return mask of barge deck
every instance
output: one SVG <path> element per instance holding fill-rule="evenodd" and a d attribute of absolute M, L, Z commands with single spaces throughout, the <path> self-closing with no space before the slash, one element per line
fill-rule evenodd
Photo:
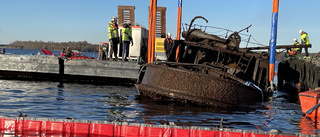
<path fill-rule="evenodd" d="M 0 54 L 0 74 L 1 78 L 38 79 L 43 79 L 57 81 L 95 81 L 124 82 L 129 82 L 134 83 L 138 76 L 140 65 L 136 62 L 109 61 L 103 60 L 90 60 L 86 59 L 72 60 L 64 60 L 61 58 L 52 56 L 32 55 L 14 55 Z"/>

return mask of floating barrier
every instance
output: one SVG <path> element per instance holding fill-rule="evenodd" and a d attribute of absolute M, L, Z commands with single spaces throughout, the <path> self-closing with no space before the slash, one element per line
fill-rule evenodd
<path fill-rule="evenodd" d="M 155 125 L 141 124 L 122 122 L 91 121 L 83 120 L 57 119 L 36 118 L 22 117 L 6 117 L 0 116 L 0 136 L 12 135 L 17 136 L 61 136 L 65 137 L 74 136 L 95 136 L 118 137 L 156 137 L 154 136 L 163 137 L 231 137 L 285 137 L 308 136 L 313 136 L 309 135 L 297 133 L 282 133 L 276 130 L 268 132 L 261 131 L 243 130 L 220 128 L 191 127 L 184 127 L 168 125 Z"/>

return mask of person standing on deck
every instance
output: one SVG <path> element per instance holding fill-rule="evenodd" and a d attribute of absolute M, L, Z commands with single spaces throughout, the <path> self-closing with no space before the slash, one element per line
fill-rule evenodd
<path fill-rule="evenodd" d="M 309 45 L 310 43 L 309 38 L 307 33 L 302 30 L 299 30 L 299 34 L 301 35 L 301 45 Z M 305 48 L 306 56 L 310 56 L 308 54 L 308 48 Z M 301 54 L 301 51 L 300 52 Z"/>
<path fill-rule="evenodd" d="M 165 40 L 164 41 L 164 46 L 165 52 L 167 59 L 167 61 L 171 61 L 171 59 L 169 59 L 171 52 L 171 51 L 173 47 L 173 40 L 171 38 L 172 34 L 171 33 L 167 33 L 167 36 Z"/>
<path fill-rule="evenodd" d="M 122 53 L 122 61 L 127 61 L 127 57 L 129 56 L 129 46 L 131 42 L 132 45 L 130 46 L 133 46 L 132 33 L 131 25 L 131 21 L 129 20 L 127 20 L 126 23 L 123 24 L 123 28 L 121 33 L 122 35 L 123 46 L 122 50 L 123 48 Z"/>
<path fill-rule="evenodd" d="M 306 45 L 310 44 L 308 34 L 302 30 L 300 30 L 299 33 L 301 36 L 301 43 L 302 45 Z"/>
<path fill-rule="evenodd" d="M 108 30 L 109 42 L 111 47 L 110 52 L 110 56 L 109 60 L 112 60 L 112 55 L 114 55 L 116 61 L 117 59 L 118 61 L 117 50 L 118 50 L 119 38 L 118 30 L 117 17 L 115 16 L 114 15 L 111 19 L 110 23 L 109 21 Z"/>

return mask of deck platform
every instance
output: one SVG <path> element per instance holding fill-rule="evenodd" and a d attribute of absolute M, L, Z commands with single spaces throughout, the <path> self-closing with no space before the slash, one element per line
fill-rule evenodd
<path fill-rule="evenodd" d="M 56 79 L 68 79 L 78 77 L 86 77 L 86 79 L 90 78 L 90 80 L 113 79 L 124 79 L 137 80 L 140 66 L 137 62 L 112 61 L 84 59 L 74 60 L 64 60 L 58 57 L 51 56 L 33 55 L 14 55 L 0 54 L 0 77 L 10 76 L 38 78 L 42 78 L 46 79 L 48 77 Z"/>

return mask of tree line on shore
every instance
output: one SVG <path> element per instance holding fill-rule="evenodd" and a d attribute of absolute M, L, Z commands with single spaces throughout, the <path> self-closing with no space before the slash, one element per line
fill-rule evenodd
<path fill-rule="evenodd" d="M 46 42 L 40 41 L 15 41 L 10 43 L 11 46 L 21 46 L 22 49 L 36 49 L 41 50 L 39 49 L 57 50 L 61 50 L 64 48 L 70 47 L 73 50 L 77 50 L 83 52 L 98 52 L 99 50 L 99 45 L 97 44 L 93 44 L 89 43 L 86 41 L 80 41 L 76 42 L 72 41 L 66 42 L 56 42 L 50 41 Z"/>

